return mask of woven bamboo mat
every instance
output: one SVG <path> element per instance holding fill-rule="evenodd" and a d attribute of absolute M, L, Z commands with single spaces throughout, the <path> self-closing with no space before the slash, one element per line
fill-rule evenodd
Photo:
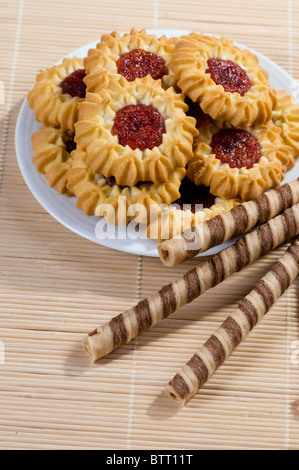
<path fill-rule="evenodd" d="M 76 1 L 0 0 L 1 79 L 5 87 L 5 104 L 0 103 L 0 243 L 1 247 L 0 274 L 0 343 L 5 350 L 5 357 L 0 366 L 0 448 L 31 449 L 66 449 L 85 448 L 116 449 L 299 449 L 299 330 L 298 281 L 294 284 L 212 379 L 185 408 L 179 408 L 161 393 L 165 385 L 231 311 L 284 250 L 284 246 L 252 265 L 165 320 L 130 344 L 91 366 L 79 342 L 87 332 L 194 266 L 195 260 L 173 269 L 163 268 L 159 260 L 124 254 L 94 244 L 68 231 L 44 211 L 25 185 L 17 165 L 14 148 L 14 131 L 19 108 L 38 71 L 48 66 L 78 47 L 96 39 L 104 32 L 128 30 L 132 27 L 187 29 L 225 35 L 265 54 L 299 79 L 299 3 L 294 0 L 232 0 L 207 2 L 202 0 L 130 0 L 126 2 L 94 0 Z"/>

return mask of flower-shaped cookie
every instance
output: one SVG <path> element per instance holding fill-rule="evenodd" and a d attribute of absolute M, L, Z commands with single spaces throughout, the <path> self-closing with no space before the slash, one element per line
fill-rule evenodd
<path fill-rule="evenodd" d="M 80 104 L 80 120 L 75 124 L 76 134 L 75 139 L 81 149 L 87 152 L 87 163 L 94 173 L 100 173 L 107 177 L 114 176 L 118 185 L 127 185 L 131 187 L 142 181 L 150 182 L 155 184 L 168 181 L 172 173 L 179 168 L 184 168 L 193 154 L 193 139 L 198 133 L 195 126 L 196 122 L 193 117 L 186 116 L 187 106 L 184 102 L 184 96 L 175 92 L 173 88 L 163 89 L 160 80 L 155 80 L 148 74 L 145 78 L 128 82 L 122 76 L 118 82 L 111 81 L 108 88 L 101 90 L 98 94 L 87 93 L 86 100 Z"/>
<path fill-rule="evenodd" d="M 267 73 L 258 65 L 258 60 L 250 51 L 242 50 L 233 44 L 233 42 L 224 38 L 219 39 L 201 34 L 192 33 L 188 36 L 184 36 L 177 41 L 171 67 L 178 81 L 179 88 L 195 102 L 199 102 L 202 109 L 214 119 L 230 122 L 233 126 L 244 125 L 249 126 L 255 122 L 261 124 L 271 119 L 274 94 L 269 84 Z"/>
<path fill-rule="evenodd" d="M 285 169 L 287 170 L 291 168 L 295 165 L 295 160 L 299 155 L 299 108 L 292 96 L 290 96 L 285 90 L 281 90 L 276 93 L 276 104 L 273 109 L 272 115 L 272 119 L 275 125 L 281 129 L 281 136 L 285 146 Z"/>
<path fill-rule="evenodd" d="M 86 85 L 83 80 L 85 76 L 85 72 L 82 59 L 74 57 L 64 59 L 60 65 L 54 66 L 38 74 L 34 88 L 28 93 L 28 103 L 35 113 L 36 120 L 40 122 L 46 126 L 59 127 L 63 130 L 74 130 L 74 124 L 78 118 L 78 105 L 85 98 L 86 90 Z"/>
<path fill-rule="evenodd" d="M 169 204 L 181 195 L 178 190 L 181 181 L 187 172 L 183 169 L 179 169 L 173 173 L 169 181 L 158 185 L 145 183 L 141 183 L 136 186 L 132 187 L 117 185 L 114 177 L 107 178 L 100 174 L 93 173 L 87 163 L 87 153 L 78 148 L 72 154 L 72 160 L 71 167 L 67 174 L 69 190 L 77 196 L 77 207 L 82 210 L 89 216 L 96 215 L 100 217 L 105 215 L 106 222 L 114 224 L 125 224 L 136 217 L 136 205 L 139 205 L 139 223 L 148 223 L 150 212 L 155 213 L 160 205 L 167 199 Z"/>
<path fill-rule="evenodd" d="M 279 185 L 284 176 L 284 160 L 279 159 L 284 155 L 284 145 L 281 138 L 281 130 L 271 121 L 262 125 L 255 125 L 245 128 L 235 128 L 226 123 L 218 121 L 212 122 L 207 122 L 199 128 L 199 137 L 195 139 L 194 156 L 188 164 L 187 176 L 197 185 L 203 184 L 210 187 L 211 193 L 224 199 L 237 198 L 244 200 L 253 199 L 268 189 Z"/>
<path fill-rule="evenodd" d="M 174 50 L 176 38 L 168 39 L 164 36 L 158 38 L 154 35 L 147 34 L 145 30 L 138 31 L 133 28 L 130 32 L 121 36 L 116 32 L 112 32 L 111 35 L 103 35 L 100 42 L 97 44 L 96 49 L 90 49 L 87 56 L 84 60 L 84 64 L 86 71 L 86 77 L 84 81 L 87 85 L 87 91 L 96 93 L 102 88 L 107 86 L 110 79 L 118 81 L 121 75 L 129 81 L 135 80 L 135 78 L 142 78 L 149 74 L 155 79 L 161 79 L 164 87 L 174 86 L 176 82 L 175 78 L 169 67 Z"/>
<path fill-rule="evenodd" d="M 44 174 L 51 187 L 66 195 L 70 195 L 71 193 L 67 188 L 67 173 L 70 168 L 71 162 L 71 153 L 76 147 L 74 140 L 74 133 L 70 131 L 64 131 L 55 128 L 42 126 L 37 132 L 32 135 L 32 145 L 34 152 L 34 156 L 32 160 L 40 173 Z"/>

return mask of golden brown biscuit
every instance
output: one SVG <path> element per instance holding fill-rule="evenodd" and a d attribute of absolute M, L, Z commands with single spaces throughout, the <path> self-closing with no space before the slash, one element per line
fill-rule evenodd
<path fill-rule="evenodd" d="M 85 98 L 86 86 L 83 80 L 85 73 L 83 59 L 75 57 L 71 59 L 69 58 L 64 59 L 62 64 L 49 68 L 38 74 L 34 88 L 28 93 L 28 101 L 29 105 L 34 111 L 36 120 L 40 122 L 46 126 L 59 127 L 63 130 L 74 130 L 74 124 L 78 118 L 78 105 Z"/>
<path fill-rule="evenodd" d="M 80 120 L 75 124 L 76 132 L 75 139 L 81 149 L 87 152 L 87 163 L 94 173 L 100 173 L 107 177 L 114 176 L 118 185 L 127 185 L 132 187 L 141 181 L 151 182 L 156 184 L 168 181 L 174 171 L 184 168 L 193 154 L 193 139 L 198 133 L 195 126 L 196 122 L 193 117 L 186 116 L 187 106 L 184 102 L 184 96 L 175 92 L 173 88 L 163 89 L 160 80 L 155 80 L 148 74 L 147 77 L 128 82 L 122 76 L 118 82 L 111 81 L 108 87 L 101 90 L 98 94 L 87 93 L 86 100 L 80 104 Z"/>
<path fill-rule="evenodd" d="M 239 198 L 243 201 L 253 199 L 265 191 L 280 184 L 284 176 L 283 163 L 280 159 L 284 149 L 280 134 L 280 129 L 271 121 L 262 125 L 254 125 L 247 128 L 234 128 L 227 123 L 208 121 L 199 128 L 199 137 L 195 139 L 194 152 L 194 157 L 188 162 L 187 176 L 197 185 L 203 184 L 210 187 L 211 193 L 224 199 Z"/>
<path fill-rule="evenodd" d="M 201 34 L 192 33 L 188 36 L 184 36 L 177 41 L 171 67 L 178 81 L 179 88 L 195 102 L 199 102 L 202 109 L 214 119 L 218 119 L 222 121 L 228 121 L 235 126 L 242 125 L 250 125 L 255 122 L 261 124 L 271 119 L 274 94 L 268 82 L 268 75 L 258 64 L 257 58 L 249 51 L 238 48 L 230 41 L 224 38 L 219 39 Z"/>
<path fill-rule="evenodd" d="M 86 77 L 84 81 L 87 85 L 87 91 L 97 93 L 102 88 L 107 86 L 110 79 L 118 81 L 121 76 L 131 81 L 137 78 L 142 78 L 149 74 L 155 79 L 161 79 L 164 87 L 167 88 L 176 84 L 176 80 L 169 66 L 174 51 L 176 39 L 174 38 L 168 39 L 164 36 L 158 38 L 154 35 L 147 34 L 145 30 L 138 31 L 133 28 L 130 32 L 121 36 L 115 31 L 108 35 L 106 34 L 101 37 L 101 41 L 97 44 L 96 49 L 90 49 L 87 56 L 84 60 L 84 64 L 86 71 Z"/>
<path fill-rule="evenodd" d="M 291 168 L 295 165 L 295 159 L 297 159 L 299 154 L 299 107 L 296 103 L 294 97 L 290 96 L 285 90 L 281 90 L 276 93 L 276 103 L 273 109 L 272 115 L 272 119 L 276 126 L 278 126 L 281 130 L 281 136 L 285 146 L 285 169 L 287 170 Z"/>
<path fill-rule="evenodd" d="M 75 149 L 74 134 L 70 131 L 64 131 L 55 128 L 42 126 L 37 132 L 32 135 L 32 144 L 34 152 L 34 156 L 32 160 L 40 173 L 44 174 L 51 187 L 66 195 L 70 195 L 72 193 L 67 188 L 67 173 L 71 164 L 71 152 Z"/>
<path fill-rule="evenodd" d="M 179 193 L 178 189 L 181 181 L 187 172 L 183 169 L 179 169 L 172 174 L 169 181 L 158 185 L 145 183 L 132 187 L 117 185 L 114 177 L 107 178 L 100 174 L 93 173 L 87 163 L 87 153 L 78 148 L 72 154 L 72 161 L 70 170 L 68 172 L 68 187 L 77 197 L 77 207 L 82 210 L 89 216 L 96 215 L 100 217 L 104 215 L 108 223 L 121 224 L 125 224 L 136 217 L 137 205 L 143 206 L 140 208 L 139 223 L 148 223 L 151 208 L 153 215 L 158 209 L 159 205 L 163 203 L 168 199 L 168 205 L 175 198 L 179 197 Z"/>

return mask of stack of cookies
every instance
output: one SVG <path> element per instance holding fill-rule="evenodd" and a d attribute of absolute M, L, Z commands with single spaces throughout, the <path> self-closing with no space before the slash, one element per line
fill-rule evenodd
<path fill-rule="evenodd" d="M 28 101 L 42 127 L 32 137 L 34 155 L 33 160 L 39 172 L 43 173 L 51 186 L 63 194 L 77 197 L 77 206 L 88 216 L 104 216 L 109 224 L 126 224 L 133 220 L 146 225 L 149 238 L 163 240 L 170 238 L 189 227 L 229 210 L 241 201 L 251 200 L 268 189 L 279 185 L 299 154 L 299 108 L 285 91 L 276 91 L 270 87 L 267 74 L 258 63 L 258 59 L 250 51 L 238 49 L 231 41 L 193 33 L 179 38 L 158 37 L 134 29 L 122 36 L 115 32 L 110 35 L 103 35 L 95 49 L 91 49 L 85 59 L 71 58 L 39 74 L 35 86 L 28 95 Z"/>

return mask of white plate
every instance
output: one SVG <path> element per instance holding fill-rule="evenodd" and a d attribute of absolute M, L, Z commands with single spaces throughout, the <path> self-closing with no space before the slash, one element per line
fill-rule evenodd
<path fill-rule="evenodd" d="M 72 231 L 85 238 L 101 245 L 121 251 L 138 255 L 158 257 L 157 243 L 148 239 L 140 239 L 132 240 L 127 237 L 125 229 L 116 228 L 116 238 L 99 240 L 96 236 L 95 231 L 96 224 L 100 220 L 96 217 L 87 217 L 84 212 L 76 208 L 76 197 L 67 198 L 49 186 L 44 176 L 38 173 L 36 167 L 32 162 L 33 152 L 31 144 L 31 135 L 39 129 L 40 124 L 35 121 L 34 113 L 29 106 L 26 98 L 18 115 L 15 137 L 15 145 L 18 162 L 22 175 L 30 190 L 45 210 L 59 222 Z M 284 89 L 290 94 L 294 94 L 298 86 L 295 80 L 279 66 L 269 59 L 256 51 L 251 51 L 258 56 L 261 66 L 268 72 L 270 83 L 276 90 Z M 176 30 L 148 30 L 148 33 L 160 36 L 164 33 L 167 37 L 178 36 L 189 33 L 188 31 Z M 95 47 L 98 41 L 94 41 L 70 53 L 68 57 L 77 56 L 83 58 L 87 55 L 88 50 Z M 286 174 L 283 183 L 290 181 L 299 176 L 299 160 L 297 160 L 296 166 Z M 231 241 L 210 250 L 203 255 L 213 254 L 230 245 Z M 236 43 L 239 47 L 244 48 L 242 44 Z"/>

